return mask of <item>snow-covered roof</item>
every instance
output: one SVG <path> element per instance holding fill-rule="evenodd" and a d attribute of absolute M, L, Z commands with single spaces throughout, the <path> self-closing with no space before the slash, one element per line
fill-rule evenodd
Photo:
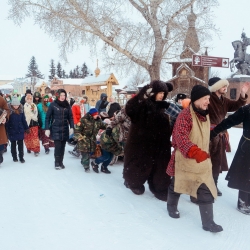
<path fill-rule="evenodd" d="M 16 77 L 17 76 L 5 75 L 0 75 L 0 80 L 9 80 L 7 81 L 11 80 L 14 80 Z"/>
<path fill-rule="evenodd" d="M 81 85 L 84 79 L 80 78 L 69 78 L 65 79 L 59 79 L 62 80 L 64 85 Z"/>
<path fill-rule="evenodd" d="M 147 81 L 143 83 L 136 86 L 139 88 L 141 88 L 150 83 L 150 81 Z"/>
<path fill-rule="evenodd" d="M 103 74 L 96 77 L 97 76 L 89 76 L 83 79 L 83 81 L 81 85 L 85 86 L 94 85 L 102 85 L 106 83 L 109 79 L 109 78 L 113 78 L 114 82 L 111 83 L 114 85 L 119 85 L 118 81 L 117 80 L 113 74 L 114 73 L 110 73 L 108 74 Z"/>
<path fill-rule="evenodd" d="M 178 58 L 180 59 L 176 58 L 177 59 L 173 59 L 165 62 L 170 63 L 174 63 L 177 62 L 175 63 L 180 62 L 192 62 L 192 58 L 186 58 L 182 59 Z"/>
<path fill-rule="evenodd" d="M 0 85 L 0 89 L 14 89 L 12 85 L 10 84 L 3 84 L 5 85 Z"/>

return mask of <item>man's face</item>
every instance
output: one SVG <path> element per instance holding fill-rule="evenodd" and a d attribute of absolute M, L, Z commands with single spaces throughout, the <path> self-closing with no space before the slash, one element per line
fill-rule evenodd
<path fill-rule="evenodd" d="M 206 95 L 208 96 L 205 96 L 195 101 L 194 104 L 196 107 L 197 108 L 203 110 L 207 110 L 208 106 L 209 102 L 210 103 L 209 99 L 210 101 L 210 95 Z"/>
<path fill-rule="evenodd" d="M 218 90 L 218 93 L 221 95 L 225 94 L 226 92 L 227 94 L 227 85 L 224 86 Z"/>

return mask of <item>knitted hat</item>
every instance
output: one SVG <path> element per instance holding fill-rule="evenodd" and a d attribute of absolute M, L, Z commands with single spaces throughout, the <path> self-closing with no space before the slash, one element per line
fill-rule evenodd
<path fill-rule="evenodd" d="M 43 99 L 49 99 L 49 97 L 50 96 L 47 95 L 43 96 Z"/>
<path fill-rule="evenodd" d="M 187 98 L 186 94 L 179 93 L 178 95 L 177 93 L 176 102 L 178 102 L 178 100 L 183 100 Z"/>
<path fill-rule="evenodd" d="M 99 114 L 97 109 L 93 108 L 91 108 L 88 113 L 92 116 L 98 115 Z"/>
<path fill-rule="evenodd" d="M 20 101 L 19 101 L 18 97 L 14 96 L 12 98 L 11 105 L 14 106 L 19 106 L 20 105 Z"/>
<path fill-rule="evenodd" d="M 208 87 L 211 92 L 215 92 L 221 88 L 225 86 L 229 86 L 229 82 L 227 80 L 219 78 L 220 77 L 212 77 L 214 78 L 210 78 L 208 83 L 209 87 Z"/>
<path fill-rule="evenodd" d="M 211 94 L 208 88 L 205 87 L 201 85 L 196 85 L 192 88 L 191 93 L 191 102 L 193 103 L 197 100 L 203 97 Z"/>

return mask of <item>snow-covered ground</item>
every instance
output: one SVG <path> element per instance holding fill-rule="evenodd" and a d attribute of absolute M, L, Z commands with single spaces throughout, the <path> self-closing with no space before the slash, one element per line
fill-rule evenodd
<path fill-rule="evenodd" d="M 219 187 L 224 196 L 218 198 L 214 205 L 215 222 L 223 226 L 224 231 L 216 234 L 204 231 L 201 226 L 201 221 L 198 206 L 191 203 L 187 195 L 182 195 L 179 203 L 180 219 L 173 219 L 168 216 L 166 209 L 166 203 L 158 200 L 150 193 L 146 183 L 146 192 L 140 196 L 135 195 L 123 185 L 122 171 L 123 167 L 121 162 L 108 168 L 113 172 L 109 175 L 95 172 L 85 173 L 79 159 L 75 158 L 67 153 L 72 147 L 67 146 L 65 156 L 65 170 L 56 171 L 54 167 L 53 150 L 46 156 L 43 149 L 38 157 L 25 153 L 25 164 L 12 162 L 9 146 L 8 152 L 4 154 L 4 161 L 0 168 L 0 249 L 5 250 L 83 250 L 95 249 L 102 250 L 121 250 L 125 249 L 138 250 L 177 250 L 188 249 L 231 250 L 250 249 L 250 217 L 241 213 L 236 210 L 237 196 L 237 190 L 229 189 L 225 180 L 225 174 L 220 175 Z M 228 154 L 228 162 L 230 163 L 235 152 L 243 129 L 234 128 L 229 130 L 232 147 L 232 152 Z"/>

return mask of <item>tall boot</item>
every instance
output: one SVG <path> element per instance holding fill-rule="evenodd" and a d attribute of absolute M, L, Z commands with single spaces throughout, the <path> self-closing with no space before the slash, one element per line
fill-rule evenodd
<path fill-rule="evenodd" d="M 237 210 L 244 214 L 249 215 L 250 215 L 250 205 L 249 200 L 250 194 L 240 190 L 239 189 L 238 198 Z"/>
<path fill-rule="evenodd" d="M 63 161 L 64 155 L 61 155 L 60 157 L 59 164 L 62 169 L 66 168 L 65 167 L 63 163 Z"/>
<path fill-rule="evenodd" d="M 55 156 L 55 169 L 57 170 L 61 170 L 62 169 L 60 165 L 61 156 Z"/>
<path fill-rule="evenodd" d="M 19 158 L 20 162 L 23 163 L 25 162 L 24 157 L 23 142 L 21 141 L 20 143 L 18 140 L 18 144 Z"/>
<path fill-rule="evenodd" d="M 218 176 L 213 176 L 214 181 L 217 189 L 217 196 L 222 196 L 222 192 L 219 190 L 217 186 L 218 182 Z"/>
<path fill-rule="evenodd" d="M 213 204 L 199 204 L 200 213 L 202 222 L 203 228 L 205 231 L 215 232 L 219 232 L 223 231 L 223 228 L 219 225 L 216 224 L 213 220 Z"/>
<path fill-rule="evenodd" d="M 177 208 L 180 195 L 175 195 L 169 188 L 168 192 L 167 205 L 167 209 L 170 217 L 175 218 L 180 218 L 180 214 Z"/>
<path fill-rule="evenodd" d="M 1 150 L 0 153 L 0 165 L 3 161 L 3 156 L 4 150 Z"/>

